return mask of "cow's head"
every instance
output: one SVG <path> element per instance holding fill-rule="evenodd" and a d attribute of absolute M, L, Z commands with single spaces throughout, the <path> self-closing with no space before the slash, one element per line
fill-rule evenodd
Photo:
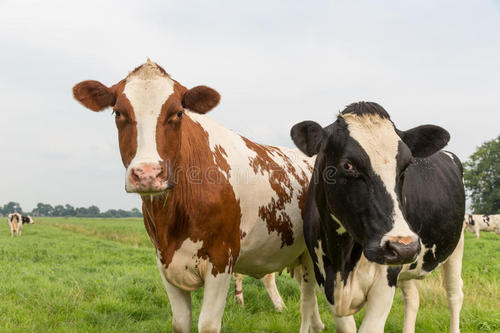
<path fill-rule="evenodd" d="M 208 112 L 218 104 L 221 96 L 214 90 L 205 86 L 198 86 L 188 90 L 172 78 L 159 66 L 148 59 L 146 63 L 134 70 L 123 80 L 109 88 L 98 81 L 83 81 L 74 86 L 73 95 L 79 102 L 92 111 L 100 111 L 112 106 L 118 132 L 119 144 L 122 160 L 126 170 L 126 191 L 144 194 L 159 194 L 174 186 L 174 171 L 175 165 L 181 145 L 181 133 L 183 114 L 188 110 L 202 114 Z"/>
<path fill-rule="evenodd" d="M 323 128 L 315 122 L 307 121 L 297 124 L 291 129 L 291 136 L 297 147 L 310 156 L 320 153 L 316 165 L 321 184 L 319 188 L 323 190 L 333 223 L 340 223 L 339 232 L 346 230 L 361 245 L 368 260 L 382 264 L 402 264 L 414 261 L 420 250 L 420 242 L 418 236 L 410 229 L 403 210 L 401 191 L 406 169 L 414 161 L 413 157 L 426 157 L 436 152 L 446 145 L 450 137 L 447 131 L 437 126 L 427 125 L 404 131 L 397 130 L 384 109 L 376 103 L 361 102 L 349 105 L 330 126 Z"/>

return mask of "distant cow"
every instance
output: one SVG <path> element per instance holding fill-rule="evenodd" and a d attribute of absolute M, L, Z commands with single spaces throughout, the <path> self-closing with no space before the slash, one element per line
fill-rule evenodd
<path fill-rule="evenodd" d="M 34 221 L 32 217 L 28 215 L 29 216 L 24 216 L 23 214 L 22 219 L 22 224 L 34 224 Z"/>
<path fill-rule="evenodd" d="M 17 236 L 21 236 L 23 227 L 22 218 L 21 214 L 17 213 L 12 213 L 8 215 L 8 222 L 10 229 L 12 238 L 15 234 Z"/>
<path fill-rule="evenodd" d="M 479 238 L 480 234 L 479 232 L 480 230 L 482 219 L 482 215 L 470 214 L 465 214 L 464 219 L 465 230 L 474 233 L 474 234 L 476 238 Z"/>
<path fill-rule="evenodd" d="M 500 234 L 500 214 L 495 215 L 479 214 L 466 214 L 464 218 L 465 230 L 469 231 L 474 233 L 476 238 L 479 238 L 480 234 L 479 231 L 496 232 L 494 233 Z"/>
<path fill-rule="evenodd" d="M 366 310 L 359 332 L 382 332 L 393 301 L 396 284 L 402 288 L 405 302 L 404 332 L 413 332 L 419 303 L 418 290 L 413 279 L 422 279 L 441 264 L 450 312 L 450 332 L 459 332 L 459 316 L 463 299 L 461 272 L 463 252 L 463 223 L 465 200 L 461 163 L 455 155 L 440 150 L 449 140 L 449 132 L 437 126 L 424 125 L 403 132 L 397 129 L 384 109 L 376 103 L 361 102 L 352 104 L 339 114 L 335 122 L 325 128 L 312 121 L 306 121 L 292 127 L 291 135 L 296 145 L 309 156 L 317 155 L 312 179 L 308 190 L 304 220 L 304 236 L 315 267 L 315 276 L 336 316 L 350 316 L 366 305 Z M 352 317 L 336 318 L 338 332 L 355 332 L 356 325 Z"/>
<path fill-rule="evenodd" d="M 495 214 L 497 215 L 483 215 L 482 217 L 482 221 L 483 223 L 482 228 L 484 225 L 484 229 L 481 229 L 481 230 L 493 232 L 500 234 L 500 214 Z"/>

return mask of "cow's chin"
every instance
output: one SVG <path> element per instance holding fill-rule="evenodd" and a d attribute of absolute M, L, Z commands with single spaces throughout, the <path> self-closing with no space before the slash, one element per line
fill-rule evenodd
<path fill-rule="evenodd" d="M 364 247 L 363 252 L 364 255 L 368 261 L 383 265 L 387 264 L 385 258 L 384 259 L 384 254 L 381 247 L 377 246 L 368 246 Z"/>
<path fill-rule="evenodd" d="M 145 187 L 129 186 L 128 183 L 125 187 L 126 192 L 129 193 L 134 193 L 138 194 L 142 196 L 156 196 L 161 195 L 170 190 L 170 186 L 169 188 L 167 181 L 166 183 L 157 186 L 151 187 Z"/>

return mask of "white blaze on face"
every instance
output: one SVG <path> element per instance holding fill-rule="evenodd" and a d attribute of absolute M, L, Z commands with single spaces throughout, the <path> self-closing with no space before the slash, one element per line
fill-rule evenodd
<path fill-rule="evenodd" d="M 130 102 L 134 112 L 137 130 L 137 149 L 136 154 L 128 167 L 126 179 L 128 183 L 130 169 L 138 165 L 146 163 L 157 164 L 162 160 L 158 152 L 156 138 L 156 130 L 158 118 L 161 113 L 162 107 L 174 90 L 174 81 L 164 74 L 160 72 L 156 65 L 148 62 L 140 69 L 135 73 L 131 74 L 128 78 L 123 92 Z"/>
<path fill-rule="evenodd" d="M 382 239 L 381 245 L 383 245 L 388 237 L 411 237 L 415 240 L 418 239 L 417 235 L 411 231 L 406 220 L 403 216 L 398 200 L 396 192 L 397 163 L 398 145 L 401 140 L 397 134 L 392 123 L 387 119 L 382 118 L 377 115 L 366 115 L 360 116 L 352 114 L 342 115 L 348 126 L 350 136 L 359 143 L 369 157 L 372 169 L 380 178 L 393 203 L 393 213 L 392 218 L 394 222 L 392 229 Z"/>

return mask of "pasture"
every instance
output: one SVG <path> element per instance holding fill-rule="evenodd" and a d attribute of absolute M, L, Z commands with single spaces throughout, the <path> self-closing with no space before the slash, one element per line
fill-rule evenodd
<path fill-rule="evenodd" d="M 22 238 L 11 238 L 5 219 L 0 231 L 0 332 L 171 332 L 171 313 L 166 294 L 156 267 L 153 248 L 146 233 L 141 219 L 109 219 L 37 218 L 35 224 L 24 227 Z M 461 316 L 461 331 L 466 332 L 500 332 L 500 257 L 500 236 L 491 233 L 481 232 L 481 239 L 475 239 L 471 233 L 466 233 L 463 274 L 465 298 Z M 278 287 L 288 309 L 281 313 L 276 313 L 260 281 L 246 276 L 244 282 L 245 308 L 241 308 L 234 302 L 234 291 L 231 287 L 223 319 L 222 332 L 297 332 L 300 326 L 299 291 L 295 282 L 285 271 L 277 280 Z M 448 313 L 445 293 L 440 284 L 439 272 L 435 272 L 420 284 L 420 308 L 417 319 L 416 332 L 446 332 L 448 328 Z M 401 292 L 398 291 L 386 325 L 386 332 L 401 332 L 403 318 L 403 303 Z M 323 296 L 320 296 L 320 312 L 328 331 L 334 331 L 334 324 Z M 193 332 L 195 331 L 203 294 L 200 290 L 192 294 L 193 312 Z M 362 313 L 355 315 L 359 326 Z"/>

